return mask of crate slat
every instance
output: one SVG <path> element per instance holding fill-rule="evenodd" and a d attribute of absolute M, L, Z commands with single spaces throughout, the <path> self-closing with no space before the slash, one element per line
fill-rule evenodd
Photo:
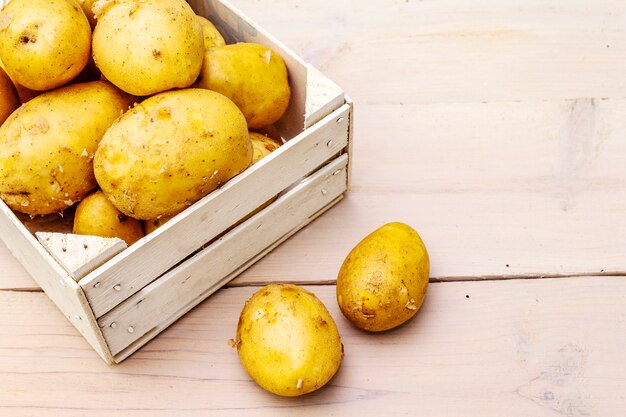
<path fill-rule="evenodd" d="M 104 339 L 89 305 L 81 288 L 53 258 L 19 220 L 7 205 L 0 199 L 0 235 L 11 251 L 37 283 L 103 359 L 109 364 L 113 363 L 113 358 Z"/>
<path fill-rule="evenodd" d="M 326 207 L 346 191 L 347 183 L 347 155 L 342 155 L 294 188 L 273 203 L 270 210 L 264 210 L 236 228 L 192 258 L 169 272 L 131 297 L 97 321 L 114 356 L 153 329 L 181 310 L 186 311 L 204 299 L 242 271 L 241 266 L 251 266 L 250 260 L 259 258 L 259 254 L 285 236 L 302 227 L 322 208 Z"/>
<path fill-rule="evenodd" d="M 350 106 L 345 105 L 319 123 L 286 144 L 185 211 L 182 216 L 178 216 L 132 246 L 101 267 L 92 272 L 79 282 L 87 297 L 96 317 L 100 317 L 149 283 L 271 198 L 311 172 L 347 146 Z"/>

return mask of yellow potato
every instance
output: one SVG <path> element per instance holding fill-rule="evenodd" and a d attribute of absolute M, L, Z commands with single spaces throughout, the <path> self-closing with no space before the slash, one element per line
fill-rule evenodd
<path fill-rule="evenodd" d="M 42 215 L 60 211 L 81 199 L 97 186 L 93 172 L 92 159 L 102 135 L 113 122 L 130 105 L 131 99 L 104 80 L 89 83 L 66 86 L 40 95 L 22 106 L 11 115 L 0 128 L 0 196 L 12 209 L 31 215 Z"/>
<path fill-rule="evenodd" d="M 197 19 L 202 26 L 203 32 L 204 46 L 205 50 L 217 46 L 224 46 L 226 43 L 224 39 L 220 33 L 214 25 L 207 19 L 201 16 L 196 16 Z"/>
<path fill-rule="evenodd" d="M 77 206 L 74 218 L 73 229 L 74 234 L 98 236 L 108 238 L 119 238 L 125 241 L 129 246 L 144 236 L 142 225 L 140 221 L 129 217 L 118 211 L 108 200 L 102 191 L 97 191 L 84 198 Z"/>
<path fill-rule="evenodd" d="M 93 11 L 92 8 L 94 4 L 97 0 L 78 0 L 78 2 L 83 10 L 83 11 L 87 18 L 92 29 L 95 28 L 96 24 L 96 19 Z"/>
<path fill-rule="evenodd" d="M 247 168 L 252 161 L 252 148 L 245 120 L 238 108 L 227 98 L 218 93 L 201 89 L 186 89 L 162 93 L 147 99 L 123 115 L 105 134 L 96 153 L 94 164 L 95 175 L 102 189 L 117 208 L 126 215 L 143 220 L 155 219 L 176 214 L 206 195 Z"/>
<path fill-rule="evenodd" d="M 21 85 L 14 80 L 9 77 L 17 92 L 20 103 L 25 103 L 29 101 L 35 97 L 41 94 L 43 92 L 39 91 L 31 90 Z M 6 69 L 0 58 L 0 67 L 6 74 Z"/>
<path fill-rule="evenodd" d="M 282 140 L 280 132 L 276 126 L 272 124 L 264 127 L 255 129 L 255 131 L 276 141 L 280 143 L 282 142 Z"/>
<path fill-rule="evenodd" d="M 6 71 L 13 81 L 29 89 L 41 91 L 51 89 L 67 83 L 79 74 L 88 62 L 91 46 L 91 30 L 85 14 L 74 0 L 12 0 L 0 13 L 0 57 L 5 65 Z"/>
<path fill-rule="evenodd" d="M 290 98 L 290 90 L 287 71 L 284 61 L 279 55 L 262 45 L 251 43 L 240 43 L 208 49 L 205 53 L 204 61 L 197 86 L 219 92 L 234 101 L 244 114 L 250 129 L 261 128 L 274 123 L 281 118 L 287 108 Z"/>
<path fill-rule="evenodd" d="M 370 331 L 384 331 L 400 325 L 414 316 L 422 304 L 427 289 L 429 274 L 429 258 L 425 247 L 418 233 L 404 223 L 388 223 L 366 237 L 353 249 L 345 260 L 339 272 L 336 289 L 338 303 L 343 314 L 359 328 Z"/>
<path fill-rule="evenodd" d="M 305 394 L 321 388 L 333 377 L 340 365 L 343 355 L 343 347 L 335 322 L 321 301 L 312 293 L 294 285 L 284 284 L 271 284 L 259 290 L 247 301 L 241 313 L 234 342 L 242 364 L 253 380 L 266 390 L 281 396 L 296 396 Z"/>
<path fill-rule="evenodd" d="M 11 80 L 5 72 L 0 68 L 0 124 L 4 123 L 11 113 L 20 106 L 20 101 L 16 90 Z"/>
<path fill-rule="evenodd" d="M 162 217 L 158 219 L 146 220 L 143 221 L 143 225 L 146 236 L 147 235 L 153 232 L 160 227 L 170 220 L 174 216 L 165 216 L 167 217 Z"/>
<path fill-rule="evenodd" d="M 253 164 L 259 161 L 282 145 L 280 143 L 271 138 L 256 132 L 250 132 L 250 138 L 252 142 L 253 148 Z"/>
<path fill-rule="evenodd" d="M 97 2 L 93 8 L 98 20 L 93 36 L 93 56 L 98 67 L 107 79 L 126 92 L 139 96 L 145 96 L 176 88 L 183 88 L 189 86 L 196 80 L 201 68 L 204 51 L 202 27 L 191 7 L 183 0 L 146 0 L 142 1 L 118 0 L 117 1 Z"/>

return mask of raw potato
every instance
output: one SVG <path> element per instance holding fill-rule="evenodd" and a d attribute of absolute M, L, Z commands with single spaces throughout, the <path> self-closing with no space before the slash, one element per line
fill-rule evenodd
<path fill-rule="evenodd" d="M 12 209 L 31 215 L 42 215 L 60 211 L 86 196 L 97 184 L 94 177 L 92 159 L 102 135 L 113 122 L 131 103 L 130 98 L 105 81 L 96 81 L 90 83 L 70 85 L 43 94 L 23 105 L 10 116 L 0 128 L 0 196 Z"/>
<path fill-rule="evenodd" d="M 343 346 L 335 323 L 323 303 L 313 294 L 298 286 L 286 284 L 271 284 L 257 291 L 246 303 L 241 313 L 234 342 L 242 364 L 251 377 L 263 388 L 273 393 L 284 396 L 296 396 L 305 394 L 321 388 L 333 377 L 340 365 L 343 355 Z"/>
<path fill-rule="evenodd" d="M 18 94 L 11 80 L 5 72 L 0 68 L 0 124 L 4 123 L 11 113 L 20 106 L 20 102 Z"/>
<path fill-rule="evenodd" d="M 106 133 L 96 153 L 94 164 L 95 175 L 103 191 L 118 209 L 128 216 L 143 220 L 155 219 L 176 214 L 192 204 L 247 168 L 252 162 L 252 148 L 245 120 L 238 108 L 227 98 L 218 93 L 201 89 L 186 89 L 162 93 L 145 100 L 122 116 Z"/>
<path fill-rule="evenodd" d="M 259 161 L 266 156 L 267 156 L 272 152 L 279 148 L 281 144 L 273 139 L 256 132 L 250 132 L 250 138 L 252 142 L 253 148 L 253 164 Z"/>
<path fill-rule="evenodd" d="M 414 316 L 422 304 L 427 289 L 429 274 L 429 259 L 425 246 L 417 232 L 404 223 L 390 223 L 378 229 L 363 239 L 350 253 L 344 262 L 338 275 L 336 291 L 338 303 L 344 316 L 361 329 L 372 331 L 383 331 L 396 327 Z"/>
<path fill-rule="evenodd" d="M 87 18 L 92 29 L 95 28 L 97 22 L 94 14 L 92 9 L 93 5 L 96 1 L 97 0 L 78 0 L 78 2 L 83 10 Z"/>
<path fill-rule="evenodd" d="M 74 0 L 12 0 L 0 13 L 0 56 L 11 79 L 17 83 L 29 89 L 41 91 L 58 87 L 70 81 L 80 73 L 88 62 L 91 46 L 91 30 L 85 14 Z"/>
<path fill-rule="evenodd" d="M 262 128 L 278 121 L 287 109 L 290 98 L 290 89 L 286 67 L 282 58 L 265 46 L 252 43 L 239 43 L 209 49 L 206 51 L 204 61 L 197 86 L 219 92 L 234 101 L 244 114 L 250 129 Z"/>
<path fill-rule="evenodd" d="M 201 16 L 196 16 L 197 20 L 198 20 L 202 27 L 203 33 L 204 46 L 205 50 L 217 46 L 224 46 L 226 43 L 224 39 L 220 33 L 214 25 L 207 19 Z"/>
<path fill-rule="evenodd" d="M 254 131 L 275 140 L 276 141 L 280 143 L 282 141 L 280 132 L 277 127 L 273 124 L 269 125 L 262 128 L 258 128 Z"/>
<path fill-rule="evenodd" d="M 30 90 L 11 79 L 12 83 L 16 90 L 20 103 L 25 103 L 29 101 L 43 92 L 40 91 Z M 0 58 L 0 67 L 6 75 L 6 69 Z"/>
<path fill-rule="evenodd" d="M 147 235 L 153 232 L 160 227 L 170 220 L 173 216 L 169 216 L 165 217 L 162 217 L 158 219 L 146 220 L 143 221 L 143 225 L 145 234 Z"/>
<path fill-rule="evenodd" d="M 142 225 L 140 221 L 129 217 L 118 211 L 108 200 L 102 191 L 98 191 L 84 198 L 77 206 L 74 218 L 73 233 L 76 234 L 98 236 L 108 238 L 119 238 L 125 241 L 129 246 L 144 236 Z"/>
<path fill-rule="evenodd" d="M 124 91 L 139 96 L 146 96 L 172 89 L 188 87 L 196 80 L 201 68 L 204 51 L 202 27 L 191 7 L 183 0 L 145 0 L 140 2 L 129 0 L 98 0 L 93 8 L 98 20 L 93 36 L 93 53 L 96 64 L 106 78 Z"/>

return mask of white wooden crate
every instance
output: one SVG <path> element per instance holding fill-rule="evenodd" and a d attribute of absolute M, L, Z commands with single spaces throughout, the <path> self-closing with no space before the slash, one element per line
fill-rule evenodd
<path fill-rule="evenodd" d="M 305 63 L 230 4 L 222 0 L 188 0 L 195 11 L 213 21 L 229 42 L 244 41 L 264 44 L 280 54 L 287 64 L 292 92 L 289 108 L 277 125 L 286 143 L 276 151 L 175 217 L 164 225 L 77 280 L 59 264 L 34 236 L 35 231 L 67 230 L 68 219 L 32 219 L 14 213 L 0 200 L 0 235 L 9 248 L 52 300 L 107 363 L 119 363 L 192 308 L 340 200 L 349 187 L 352 134 L 352 104 L 341 89 L 314 68 Z M 242 222 L 253 211 L 277 194 L 278 199 L 264 209 Z"/>

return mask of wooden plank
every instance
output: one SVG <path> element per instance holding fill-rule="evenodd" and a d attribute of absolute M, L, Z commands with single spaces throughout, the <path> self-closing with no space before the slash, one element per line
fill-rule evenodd
<path fill-rule="evenodd" d="M 185 210 L 184 216 L 178 216 L 85 277 L 79 284 L 83 288 L 95 315 L 99 317 L 139 290 L 214 237 L 274 196 L 311 172 L 347 146 L 349 124 L 347 116 L 351 106 L 345 105 L 298 137 L 288 142 L 277 150 L 194 205 Z"/>
<path fill-rule="evenodd" d="M 185 314 L 200 303 L 204 299 L 206 294 L 202 293 L 189 303 L 138 339 L 114 357 L 115 363 L 120 363 L 131 355 Z M 340 196 L 312 215 L 301 224 L 293 229 L 259 253 L 228 276 L 224 278 L 224 282 L 227 282 L 240 274 L 296 233 L 303 227 L 323 214 L 342 200 L 345 195 Z M 221 286 L 219 282 L 218 284 L 208 290 L 207 294 L 217 291 Z"/>
<path fill-rule="evenodd" d="M 326 77 L 319 70 L 308 64 L 307 77 L 307 88 L 304 123 L 307 128 L 312 126 L 343 105 L 346 101 L 344 91 L 331 80 Z"/>
<path fill-rule="evenodd" d="M 255 288 L 222 289 L 122 364 L 112 368 L 102 363 L 42 294 L 0 292 L 0 415 L 21 416 L 186 416 L 226 415 L 285 416 L 354 415 L 379 416 L 392 410 L 395 415 L 421 414 L 435 417 L 456 415 L 477 416 L 618 416 L 626 407 L 621 388 L 626 370 L 626 304 L 624 298 L 626 283 L 621 277 L 443 283 L 430 285 L 424 307 L 414 320 L 394 331 L 375 335 L 363 333 L 350 326 L 338 311 L 333 286 L 309 287 L 324 302 L 336 320 L 345 348 L 345 358 L 338 374 L 325 389 L 301 398 L 281 398 L 265 392 L 255 385 L 240 366 L 236 352 L 226 344 L 234 335 L 240 310 Z"/>
<path fill-rule="evenodd" d="M 502 276 L 524 276 L 625 273 L 623 255 L 626 251 L 626 169 L 626 100 L 583 100 L 564 101 L 411 105 L 359 105 L 356 120 L 352 191 L 345 202 L 269 255 L 235 280 L 234 284 L 287 280 L 315 282 L 333 280 L 345 256 L 362 237 L 385 222 L 397 220 L 412 224 L 424 237 L 433 260 L 432 277 L 438 280 Z M 8 268 L 17 269 L 10 275 L 0 274 L 0 288 L 26 287 L 30 281 L 6 255 L 1 258 Z"/>
<path fill-rule="evenodd" d="M 93 270 L 107 261 L 120 252 L 127 248 L 126 242 L 118 238 L 105 238 L 97 236 L 90 236 L 62 233 L 36 232 L 35 235 L 41 244 L 76 282 Z"/>
<path fill-rule="evenodd" d="M 626 62 L 623 58 L 626 53 L 626 10 L 621 3 L 610 0 L 579 1 L 543 0 L 516 1 L 486 0 L 467 2 L 462 0 L 420 1 L 398 1 L 386 3 L 320 0 L 313 7 L 296 0 L 276 0 L 270 8 L 263 2 L 252 0 L 238 0 L 237 5 L 256 21 L 343 88 L 360 106 L 367 103 L 388 104 L 482 102 L 532 100 L 556 100 L 583 97 L 626 98 Z M 276 13 L 286 9 L 289 13 Z"/>
<path fill-rule="evenodd" d="M 4 203 L 0 200 L 0 236 L 5 242 L 10 241 L 12 253 L 22 264 L 26 270 L 62 312 L 65 316 L 102 358 L 108 363 L 112 363 L 112 357 L 81 288 L 41 245 Z"/>
<path fill-rule="evenodd" d="M 292 189 L 272 204 L 270 210 L 264 210 L 233 230 L 187 261 L 144 288 L 102 317 L 98 321 L 112 354 L 116 355 L 147 333 L 158 327 L 181 310 L 188 310 L 214 292 L 234 277 L 233 273 L 263 252 L 285 236 L 309 223 L 312 216 L 335 200 L 346 191 L 347 168 L 347 155 L 343 155 Z"/>
<path fill-rule="evenodd" d="M 339 266 L 351 248 L 364 236 L 387 221 L 403 221 L 413 225 L 422 235 L 430 252 L 432 263 L 431 277 L 438 280 L 494 277 L 625 273 L 626 233 L 626 127 L 626 100 L 575 100 L 559 102 L 474 104 L 470 103 L 403 106 L 358 106 L 352 189 L 343 204 L 276 250 L 232 283 L 236 284 L 295 279 L 312 282 L 335 279 Z"/>

